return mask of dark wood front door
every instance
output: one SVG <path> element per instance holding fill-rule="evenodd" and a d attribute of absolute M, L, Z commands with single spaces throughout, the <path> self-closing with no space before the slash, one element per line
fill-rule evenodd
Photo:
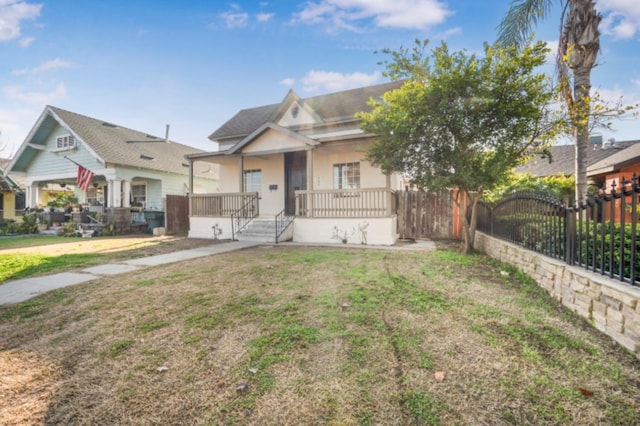
<path fill-rule="evenodd" d="M 295 215 L 295 190 L 303 190 L 307 188 L 307 172 L 306 151 L 300 151 L 298 152 L 285 153 L 285 211 L 287 215 Z"/>

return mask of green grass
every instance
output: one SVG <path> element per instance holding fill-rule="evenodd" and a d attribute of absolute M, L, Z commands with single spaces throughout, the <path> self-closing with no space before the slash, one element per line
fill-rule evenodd
<path fill-rule="evenodd" d="M 256 249 L 233 253 L 152 268 L 144 278 L 105 277 L 93 285 L 75 286 L 9 307 L 0 307 L 0 344 L 20 354 L 35 353 L 59 361 L 65 377 L 53 400 L 45 402 L 48 422 L 61 424 L 80 415 L 88 423 L 126 424 L 130 412 L 150 423 L 271 424 L 475 424 L 640 424 L 637 402 L 640 398 L 639 362 L 548 296 L 522 272 L 479 255 L 467 256 L 448 251 L 414 253 L 341 249 L 293 248 L 279 246 L 268 250 Z M 436 381 L 434 373 L 445 372 L 444 382 Z M 245 392 L 235 390 L 240 383 L 249 386 Z M 580 389 L 594 391 L 589 398 Z"/>
<path fill-rule="evenodd" d="M 69 269 L 86 267 L 98 264 L 99 254 L 78 254 L 50 255 L 19 253 L 10 255 L 3 255 L 3 259 L 0 262 L 0 282 L 24 278 L 34 275 L 51 273 Z"/>

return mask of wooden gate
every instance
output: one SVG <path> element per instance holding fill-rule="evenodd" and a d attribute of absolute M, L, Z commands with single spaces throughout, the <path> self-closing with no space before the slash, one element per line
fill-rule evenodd
<path fill-rule="evenodd" d="M 456 221 L 454 197 L 453 191 L 428 192 L 420 191 L 396 191 L 397 204 L 398 232 L 401 238 L 409 238 L 413 239 L 424 238 L 459 238 Z"/>
<path fill-rule="evenodd" d="M 166 222 L 166 234 L 186 234 L 189 230 L 189 199 L 187 195 L 182 196 L 180 195 L 166 195 L 166 202 L 165 218 Z"/>

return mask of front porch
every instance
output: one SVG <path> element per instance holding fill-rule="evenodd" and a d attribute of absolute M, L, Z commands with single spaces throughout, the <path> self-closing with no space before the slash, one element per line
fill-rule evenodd
<path fill-rule="evenodd" d="M 365 188 L 342 190 L 295 190 L 295 215 L 286 214 L 287 208 L 276 214 L 260 214 L 260 205 L 261 199 L 258 193 L 190 194 L 190 225 L 189 238 L 242 239 L 251 225 L 260 222 L 261 233 L 273 236 L 267 240 L 260 238 L 260 241 L 277 242 L 289 240 L 308 243 L 353 243 L 379 245 L 391 245 L 397 240 L 395 196 L 394 192 L 386 188 Z"/>

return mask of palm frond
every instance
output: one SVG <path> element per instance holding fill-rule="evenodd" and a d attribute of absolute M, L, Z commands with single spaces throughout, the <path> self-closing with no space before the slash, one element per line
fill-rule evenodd
<path fill-rule="evenodd" d="M 526 44 L 534 28 L 538 23 L 546 18 L 550 11 L 552 6 L 553 0 L 514 0 L 498 27 L 498 36 L 497 41 L 504 46 L 514 46 L 521 47 Z"/>

